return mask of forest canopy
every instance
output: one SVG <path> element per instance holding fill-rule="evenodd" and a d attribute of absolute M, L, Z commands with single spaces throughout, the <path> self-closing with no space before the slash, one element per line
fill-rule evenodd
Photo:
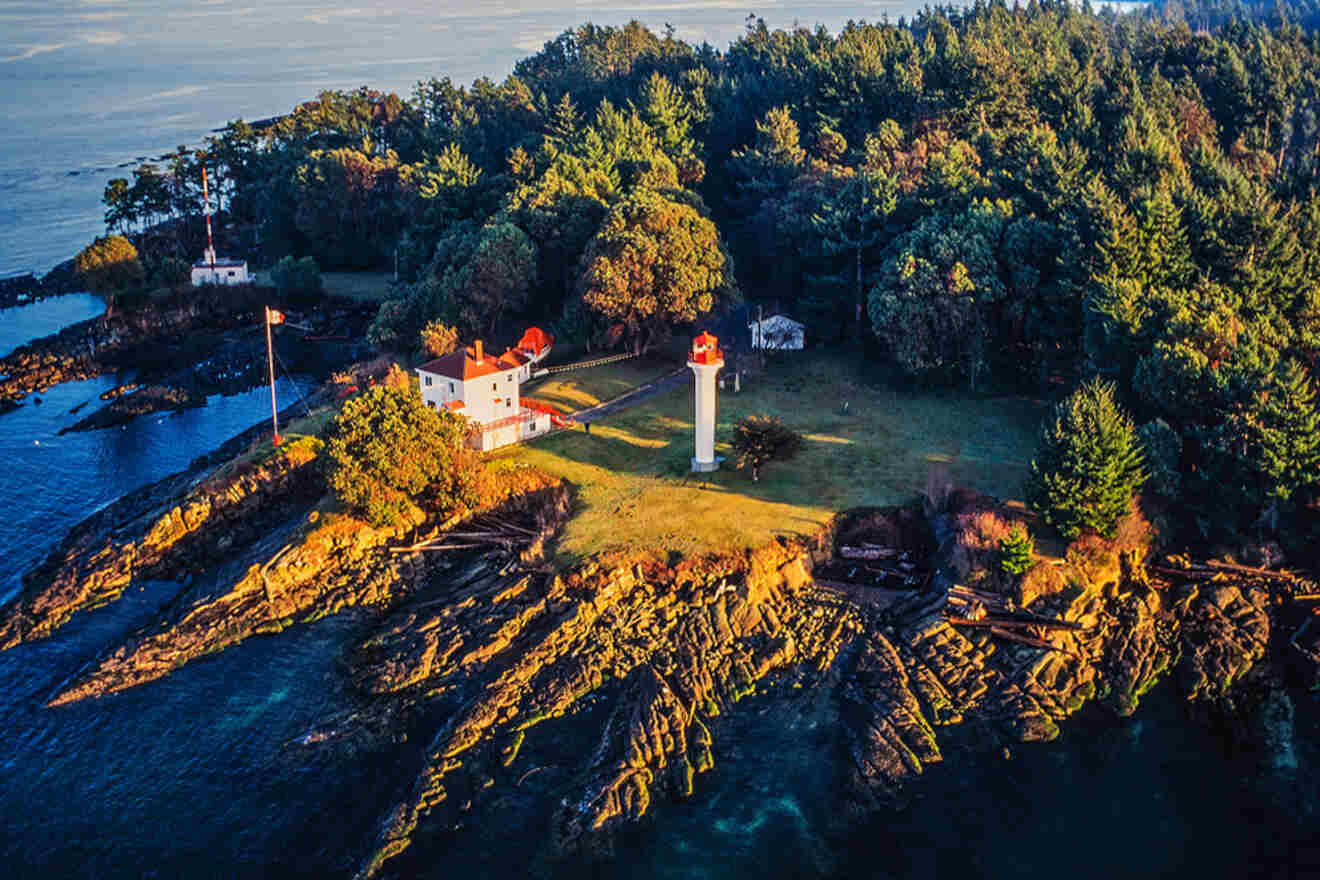
<path fill-rule="evenodd" d="M 1203 532 L 1287 521 L 1315 503 L 1320 458 L 1310 441 L 1320 337 L 1320 54 L 1308 5 L 1233 8 L 1166 2 L 1134 14 L 1035 0 L 1022 7 L 996 2 L 922 12 L 909 21 L 773 31 L 755 17 L 726 50 L 688 44 L 638 25 L 567 29 L 500 81 L 423 80 L 408 98 L 372 91 L 328 92 L 261 126 L 235 121 L 198 151 L 181 151 L 167 170 L 146 166 L 106 187 L 107 225 L 128 232 L 196 209 L 202 161 L 210 168 L 233 247 L 265 262 L 312 255 L 323 269 L 398 265 L 403 278 L 371 331 L 380 344 L 414 346 L 434 321 L 470 337 L 515 320 L 547 321 L 562 341 L 639 346 L 746 297 L 795 312 L 817 342 L 855 341 L 905 382 L 973 388 L 1015 386 L 1061 394 L 1096 376 L 1106 380 L 1146 441 L 1148 468 L 1166 499 L 1200 512 Z"/>

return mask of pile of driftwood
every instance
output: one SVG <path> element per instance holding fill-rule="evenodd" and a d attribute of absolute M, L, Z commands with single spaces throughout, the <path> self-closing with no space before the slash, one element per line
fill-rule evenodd
<path fill-rule="evenodd" d="M 839 586 L 862 586 L 914 590 L 923 589 L 928 585 L 933 573 L 930 569 L 912 560 L 909 553 L 895 548 L 863 543 L 856 546 L 845 545 L 838 549 L 838 559 L 817 568 L 815 578 L 818 583 Z"/>
<path fill-rule="evenodd" d="M 513 551 L 537 539 L 541 535 L 537 530 L 518 524 L 489 517 L 476 517 L 454 528 L 422 541 L 409 545 L 389 548 L 392 553 L 410 553 L 420 551 L 448 551 L 487 548 L 496 548 L 508 551 Z"/>
<path fill-rule="evenodd" d="M 1059 647 L 1039 636 L 1050 630 L 1082 631 L 1084 627 L 1079 623 L 1038 616 L 1017 610 L 1011 599 L 1003 596 L 955 584 L 949 590 L 944 614 L 951 624 L 962 627 L 988 629 L 993 636 L 1018 643 L 1055 651 L 1074 657 L 1075 653 Z"/>
<path fill-rule="evenodd" d="M 1164 576 L 1187 581 L 1200 581 L 1218 578 L 1223 579 L 1233 575 L 1256 577 L 1279 581 L 1293 581 L 1298 579 L 1298 574 L 1285 570 L 1275 570 L 1213 560 L 1196 563 L 1186 556 L 1175 555 L 1167 558 L 1168 565 L 1149 565 L 1150 570 Z"/>
<path fill-rule="evenodd" d="M 1167 558 L 1168 565 L 1150 565 L 1150 570 L 1164 577 L 1185 582 L 1198 582 L 1228 579 L 1234 577 L 1257 578 L 1273 582 L 1280 588 L 1274 591 L 1276 599 L 1310 606 L 1313 614 L 1320 616 L 1320 595 L 1314 583 L 1294 572 L 1286 570 L 1275 570 L 1213 560 L 1195 562 L 1183 555 L 1174 555 Z"/>

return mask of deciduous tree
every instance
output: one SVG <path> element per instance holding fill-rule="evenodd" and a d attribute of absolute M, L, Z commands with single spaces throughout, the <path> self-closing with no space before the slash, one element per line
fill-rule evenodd
<path fill-rule="evenodd" d="M 651 342 L 665 335 L 674 323 L 690 322 L 711 311 L 720 297 L 733 294 L 734 286 L 730 264 L 714 223 L 690 204 L 676 201 L 655 192 L 643 190 L 614 206 L 584 254 L 581 290 L 585 304 L 610 320 L 623 324 L 637 352 L 644 351 Z"/>

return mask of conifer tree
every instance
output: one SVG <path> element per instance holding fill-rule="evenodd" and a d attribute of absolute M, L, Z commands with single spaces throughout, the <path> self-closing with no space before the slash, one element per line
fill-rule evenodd
<path fill-rule="evenodd" d="M 1132 421 L 1116 402 L 1113 384 L 1092 379 L 1056 406 L 1052 421 L 1047 423 L 1025 487 L 1026 501 L 1066 537 L 1076 537 L 1084 528 L 1112 537 L 1118 520 L 1126 513 L 1133 495 L 1145 479 L 1142 451 Z"/>
<path fill-rule="evenodd" d="M 1287 504 L 1297 489 L 1320 479 L 1320 414 L 1316 408 L 1316 389 L 1305 368 L 1294 360 L 1289 360 L 1270 384 L 1269 390 L 1263 394 L 1254 422 L 1258 454 L 1255 458 L 1266 498 Z"/>
<path fill-rule="evenodd" d="M 1000 569 L 1007 575 L 1016 576 L 1025 572 L 1033 566 L 1035 548 L 1034 541 L 1024 526 L 1016 525 L 1005 538 L 1001 539 L 999 547 L 1000 555 Z"/>
<path fill-rule="evenodd" d="M 884 241 L 885 223 L 897 205 L 897 184 L 892 177 L 873 172 L 859 171 L 845 183 L 837 198 L 824 203 L 811 219 L 814 230 L 820 237 L 821 246 L 825 253 L 844 262 L 843 272 L 820 279 L 833 282 L 840 288 L 853 290 L 855 308 L 851 310 L 859 317 L 865 304 L 867 291 L 865 271 L 874 253 Z"/>

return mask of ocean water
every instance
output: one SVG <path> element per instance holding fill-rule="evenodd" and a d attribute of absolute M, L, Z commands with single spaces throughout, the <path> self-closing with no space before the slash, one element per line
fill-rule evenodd
<path fill-rule="evenodd" d="M 845 834 L 832 825 L 835 792 L 826 768 L 838 757 L 835 733 L 811 716 L 779 717 L 751 698 L 717 735 L 717 765 L 686 803 L 656 803 L 653 819 L 619 843 L 616 860 L 584 870 L 566 864 L 556 875 L 615 878 L 1023 877 L 1061 871 L 1079 877 L 1320 877 L 1316 820 L 1320 710 L 1315 697 L 1297 696 L 1294 755 L 1277 766 L 1227 750 L 1222 740 L 1185 717 L 1168 688 L 1153 693 L 1135 718 L 1120 721 L 1096 712 L 1067 725 L 1059 743 L 1016 747 L 1008 762 L 991 752 L 954 752 L 921 781 L 914 804 Z M 354 613 L 257 639 L 132 691 L 55 710 L 41 708 L 66 679 L 157 615 L 184 588 L 178 583 L 137 583 L 118 603 L 78 617 L 55 637 L 0 654 L 0 878 L 350 877 L 385 812 L 412 783 L 425 735 L 404 746 L 303 751 L 285 744 L 347 703 L 341 656 L 368 625 Z M 673 23 L 682 37 L 722 44 L 738 34 L 749 11 L 776 25 L 825 23 L 910 13 L 912 4 L 749 3 L 664 0 L 567 5 L 539 0 L 479 5 L 408 0 L 385 10 L 321 2 L 218 0 L 0 0 L 0 276 L 50 268 L 101 231 L 100 189 L 124 164 L 197 139 L 230 118 L 272 116 L 322 88 L 367 85 L 405 91 L 420 77 L 502 77 L 520 57 L 578 21 Z M 205 408 L 138 420 L 122 429 L 58 436 L 75 408 L 126 377 L 107 377 L 53 388 L 0 422 L 0 600 L 80 519 L 119 496 L 170 473 L 265 416 L 265 390 L 210 401 Z M 421 841 L 408 864 L 422 877 L 449 877 L 461 866 L 477 876 L 518 876 L 549 835 L 534 825 Z M 0 313 L 0 353 L 102 310 L 93 296 L 68 296 Z M 281 542 L 278 532 L 192 586 L 219 591 Z M 284 381 L 280 401 L 292 401 L 294 387 Z"/>
<path fill-rule="evenodd" d="M 681 38 L 722 48 L 742 32 L 747 13 L 762 15 L 771 26 L 824 25 L 835 31 L 850 19 L 898 18 L 924 5 L 912 0 L 860 3 L 709 0 L 594 0 L 573 4 L 547 0 L 492 0 L 480 3 L 451 0 L 396 0 L 384 3 L 334 3 L 311 0 L 0 0 L 0 173 L 0 278 L 28 271 L 44 272 L 104 232 L 101 196 L 109 178 L 128 175 L 136 159 L 157 157 L 181 144 L 197 144 L 209 132 L 236 118 L 259 119 L 282 113 L 324 89 L 370 86 L 407 95 L 419 80 L 447 76 L 462 84 L 481 76 L 503 79 L 517 62 L 566 29 L 586 21 L 618 25 L 637 18 L 658 31 L 671 22 Z"/>

